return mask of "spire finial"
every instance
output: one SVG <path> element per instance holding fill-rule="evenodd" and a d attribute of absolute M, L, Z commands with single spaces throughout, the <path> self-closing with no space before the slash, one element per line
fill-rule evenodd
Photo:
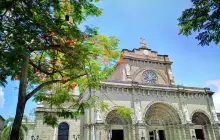
<path fill-rule="evenodd" d="M 144 37 L 143 36 L 139 39 L 141 39 L 140 46 L 143 48 L 147 48 L 146 45 Z"/>

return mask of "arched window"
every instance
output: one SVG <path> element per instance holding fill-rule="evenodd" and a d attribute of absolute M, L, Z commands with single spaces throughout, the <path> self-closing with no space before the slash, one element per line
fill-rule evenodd
<path fill-rule="evenodd" d="M 63 122 L 64 123 L 60 123 L 58 129 L 58 140 L 68 140 L 69 134 L 69 125 L 67 123 Z"/>

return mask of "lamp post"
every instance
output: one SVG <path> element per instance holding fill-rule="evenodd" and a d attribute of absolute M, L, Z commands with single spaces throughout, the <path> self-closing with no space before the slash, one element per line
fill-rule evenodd
<path fill-rule="evenodd" d="M 35 136 L 32 135 L 31 138 L 33 140 L 38 140 L 39 139 L 39 135 L 38 134 L 35 139 Z"/>

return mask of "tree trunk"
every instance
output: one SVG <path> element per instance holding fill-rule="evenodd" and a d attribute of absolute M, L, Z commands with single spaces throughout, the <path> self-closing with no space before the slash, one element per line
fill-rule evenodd
<path fill-rule="evenodd" d="M 28 65 L 29 57 L 25 57 L 22 63 L 21 73 L 20 78 L 19 88 L 18 99 L 16 111 L 16 113 L 14 121 L 11 132 L 10 136 L 10 140 L 19 140 L 19 134 L 22 122 L 24 112 L 25 108 L 26 100 L 27 81 L 28 75 Z"/>

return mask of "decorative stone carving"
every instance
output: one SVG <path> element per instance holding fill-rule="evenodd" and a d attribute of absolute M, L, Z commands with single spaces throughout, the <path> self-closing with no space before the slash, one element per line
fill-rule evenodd
<path fill-rule="evenodd" d="M 183 103 L 183 111 L 187 122 L 190 122 L 190 119 L 187 106 L 185 106 L 187 105 Z"/>
<path fill-rule="evenodd" d="M 126 75 L 129 76 L 131 75 L 130 70 L 130 66 L 131 65 L 127 64 L 125 66 L 126 71 Z"/>
<path fill-rule="evenodd" d="M 135 107 L 135 111 L 136 119 L 137 122 L 142 121 L 141 107 L 140 102 L 139 101 L 135 101 L 134 103 Z"/>

